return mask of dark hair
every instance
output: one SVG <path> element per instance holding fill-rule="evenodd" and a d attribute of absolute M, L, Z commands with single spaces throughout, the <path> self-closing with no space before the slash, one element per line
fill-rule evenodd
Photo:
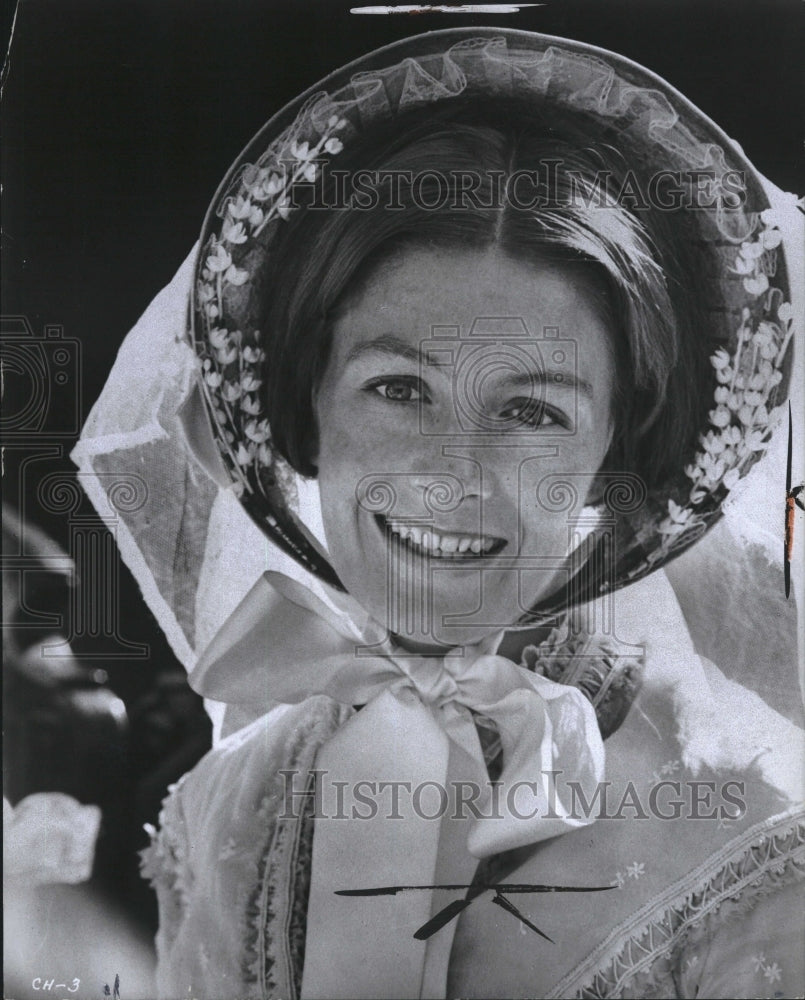
<path fill-rule="evenodd" d="M 640 184 L 640 158 L 618 150 L 602 124 L 582 114 L 548 112 L 509 100 L 459 99 L 406 114 L 349 141 L 341 155 L 304 192 L 300 207 L 272 233 L 272 250 L 260 276 L 261 311 L 259 324 L 266 353 L 266 402 L 274 445 L 296 471 L 314 476 L 317 433 L 312 397 L 329 360 L 331 321 L 340 301 L 392 254 L 407 245 L 476 248 L 496 246 L 516 259 L 553 260 L 583 265 L 604 286 L 618 374 L 615 408 L 615 435 L 604 468 L 639 473 L 650 489 L 677 473 L 695 446 L 712 374 L 708 361 L 713 347 L 701 333 L 705 329 L 693 224 L 684 209 L 666 213 L 648 204 L 625 205 L 613 195 L 631 172 Z M 514 200 L 510 182 L 525 171 L 539 171 L 546 181 L 537 206 L 524 208 Z M 392 203 L 390 191 L 370 182 L 344 200 L 344 177 L 357 177 L 360 170 L 364 181 L 394 171 L 399 179 Z M 480 179 L 472 199 L 462 195 L 460 178 L 471 172 Z"/>

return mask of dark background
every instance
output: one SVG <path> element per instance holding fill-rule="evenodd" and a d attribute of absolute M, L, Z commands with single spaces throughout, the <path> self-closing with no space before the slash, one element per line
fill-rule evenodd
<path fill-rule="evenodd" d="M 320 0 L 20 0 L 4 73 L 3 122 L 2 292 L 4 316 L 25 317 L 36 337 L 53 323 L 81 347 L 72 396 L 53 397 L 49 426 L 65 426 L 80 386 L 79 417 L 85 417 L 101 389 L 123 337 L 159 289 L 168 282 L 197 237 L 207 205 L 230 163 L 263 122 L 295 95 L 337 67 L 371 49 L 409 35 L 458 25 L 497 24 L 571 37 L 622 53 L 664 77 L 741 143 L 752 162 L 783 189 L 803 192 L 802 54 L 805 49 L 805 6 L 795 0 L 556 0 L 509 16 L 470 15 L 354 16 L 347 2 Z M 126 572 L 120 580 L 120 627 L 125 638 L 148 645 L 147 657 L 119 657 L 105 664 L 112 689 L 130 706 L 142 703 L 164 672 L 176 669 L 174 659 Z M 68 456 L 75 434 L 59 438 L 53 455 L 20 475 L 28 441 L 19 433 L 5 457 L 4 502 L 20 512 L 23 523 L 39 525 L 64 548 L 69 549 L 69 519 L 37 502 L 36 481 L 54 470 L 71 474 Z M 24 375 L 6 371 L 6 414 L 15 414 L 32 390 Z M 130 767 L 154 768 L 155 760 L 137 763 L 143 740 L 132 741 Z M 154 811 L 158 779 L 140 812 Z M 200 712 L 199 707 L 181 703 L 180 712 Z M 30 447 L 45 438 L 32 435 Z"/>

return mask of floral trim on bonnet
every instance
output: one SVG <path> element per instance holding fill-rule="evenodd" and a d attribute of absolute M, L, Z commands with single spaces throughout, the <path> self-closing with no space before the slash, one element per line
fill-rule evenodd
<path fill-rule="evenodd" d="M 232 249 L 256 238 L 273 219 L 287 220 L 293 208 L 289 192 L 300 179 L 311 183 L 318 174 L 317 158 L 324 153 L 334 155 L 342 150 L 343 144 L 335 133 L 347 126 L 346 120 L 333 114 L 319 140 L 313 147 L 307 142 L 292 142 L 281 159 L 290 169 L 272 169 L 268 166 L 249 166 L 243 171 L 239 195 L 227 200 L 220 236 L 211 238 L 197 288 L 198 302 L 210 324 L 206 342 L 198 344 L 205 394 L 215 420 L 223 432 L 215 438 L 233 481 L 234 492 L 239 498 L 248 493 L 263 492 L 261 470 L 275 468 L 277 458 L 270 445 L 270 428 L 258 393 L 262 386 L 261 367 L 266 355 L 259 347 L 243 346 L 243 333 L 224 326 L 224 293 L 227 287 L 238 287 L 255 276 L 233 264 Z"/>
<path fill-rule="evenodd" d="M 743 309 L 734 353 L 719 347 L 710 359 L 716 375 L 715 408 L 709 412 L 710 430 L 699 438 L 701 449 L 684 471 L 692 483 L 687 505 L 668 499 L 668 515 L 658 527 L 664 538 L 661 548 L 650 556 L 651 562 L 662 558 L 686 536 L 699 533 L 709 520 L 704 511 L 706 499 L 730 492 L 767 447 L 775 424 L 774 402 L 775 390 L 783 378 L 782 367 L 795 327 L 792 305 L 770 286 L 770 278 L 776 274 L 778 249 L 782 241 L 777 210 L 767 209 L 760 213 L 760 223 L 753 240 L 741 243 L 734 265 L 734 273 L 743 276 L 743 288 L 758 301 L 754 311 L 747 306 Z"/>

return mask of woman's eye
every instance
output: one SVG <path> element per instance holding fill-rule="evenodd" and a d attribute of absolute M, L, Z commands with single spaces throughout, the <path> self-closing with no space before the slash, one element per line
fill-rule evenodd
<path fill-rule="evenodd" d="M 382 395 L 391 400 L 405 402 L 412 401 L 415 397 L 416 391 L 411 385 L 397 385 L 392 383 L 388 383 L 380 388 Z"/>
<path fill-rule="evenodd" d="M 545 404 L 544 400 L 530 398 L 513 401 L 500 415 L 502 420 L 532 427 L 566 426 L 560 415 Z"/>
<path fill-rule="evenodd" d="M 375 379 L 365 387 L 372 392 L 392 402 L 406 403 L 418 401 L 424 397 L 415 380 L 400 378 Z"/>

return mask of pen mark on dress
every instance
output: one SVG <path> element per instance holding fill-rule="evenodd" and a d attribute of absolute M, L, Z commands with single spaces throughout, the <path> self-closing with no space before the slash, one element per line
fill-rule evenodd
<path fill-rule="evenodd" d="M 468 883 L 459 884 L 403 885 L 356 889 L 335 890 L 335 895 L 351 897 L 364 897 L 396 895 L 402 892 L 444 890 L 473 890 L 473 895 L 467 898 L 453 901 L 438 912 L 414 932 L 413 937 L 418 940 L 426 940 L 466 909 L 483 890 L 494 890 L 492 902 L 514 916 L 533 931 L 551 943 L 556 943 L 526 917 L 508 898 L 508 894 L 551 893 L 560 892 L 598 892 L 618 888 L 615 884 L 599 886 L 572 886 L 517 883 Z"/>

